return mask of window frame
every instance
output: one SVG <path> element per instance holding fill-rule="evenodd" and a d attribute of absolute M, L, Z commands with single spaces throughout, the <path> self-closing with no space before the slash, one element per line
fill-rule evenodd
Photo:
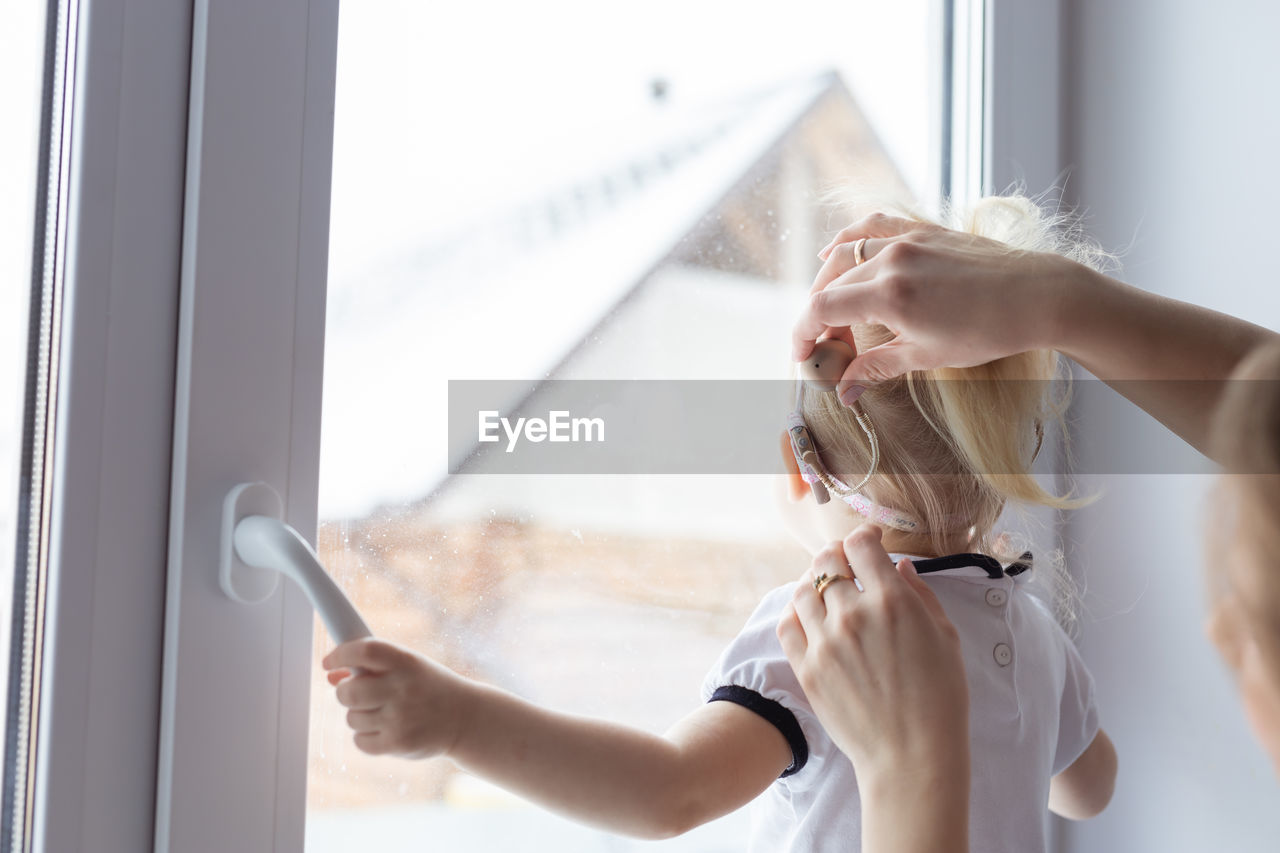
<path fill-rule="evenodd" d="M 73 46 L 76 75 L 71 95 L 73 107 L 64 249 L 48 248 L 45 262 L 65 266 L 54 435 L 45 601 L 33 793 L 21 834 L 4 842 L 35 850 L 145 849 L 152 835 L 161 636 L 173 391 L 173 329 L 177 306 L 190 10 L 161 0 L 130 0 L 79 6 Z"/>
<path fill-rule="evenodd" d="M 166 613 L 156 808 L 155 850 L 301 850 L 304 842 L 308 700 L 312 613 L 305 596 L 289 582 L 256 606 L 234 603 L 217 585 L 222 499 L 239 483 L 264 481 L 283 498 L 285 521 L 315 541 L 329 203 L 338 10 L 336 0 L 197 0 L 193 22 L 190 102 Z M 210 767 L 225 781 L 209 785 Z"/>

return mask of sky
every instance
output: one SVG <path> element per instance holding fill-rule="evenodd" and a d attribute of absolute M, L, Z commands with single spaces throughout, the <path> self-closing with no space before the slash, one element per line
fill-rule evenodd
<path fill-rule="evenodd" d="M 430 4 L 400 0 L 369 0 L 343 7 L 340 28 L 333 186 L 331 266 L 337 280 L 425 231 L 440 231 L 447 225 L 431 219 L 442 214 L 460 222 L 482 215 L 497 202 L 532 193 L 559 174 L 557 157 L 575 152 L 575 133 L 598 133 L 602 124 L 623 127 L 640 112 L 654 109 L 650 83 L 657 77 L 667 81 L 670 103 L 694 104 L 740 95 L 782 81 L 834 69 L 841 73 L 915 191 L 930 187 L 930 149 L 937 131 L 931 81 L 938 59 L 930 38 L 937 31 L 936 0 L 763 3 L 716 0 L 657 0 L 627 5 L 561 0 L 540 3 Z M 397 196 L 397 186 L 426 180 L 449 204 Z"/>

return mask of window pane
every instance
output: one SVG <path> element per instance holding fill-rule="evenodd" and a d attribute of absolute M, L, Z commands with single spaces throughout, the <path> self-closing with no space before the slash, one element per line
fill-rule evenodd
<path fill-rule="evenodd" d="M 446 412 L 449 380 L 511 379 L 536 400 L 541 379 L 753 379 L 787 377 L 789 326 L 817 268 L 816 253 L 844 222 L 827 199 L 853 186 L 933 201 L 941 176 L 940 17 L 934 3 L 802 2 L 752 17 L 740 4 L 653 2 L 630 8 L 586 3 L 438 5 L 378 1 L 344 6 L 340 32 L 321 484 L 320 555 L 378 632 L 456 669 L 554 707 L 662 731 L 699 704 L 702 677 L 766 591 L 798 577 L 810 561 L 777 519 L 772 476 L 503 477 L 476 466 L 450 475 Z M 638 845 L 549 816 L 439 760 L 408 762 L 367 757 L 354 748 L 341 710 L 317 665 L 313 690 L 307 850 L 319 853 L 359 846 L 391 851 L 420 849 L 425 840 L 444 849 L 626 850 Z M 672 850 L 742 850 L 750 826 L 743 812 L 658 846 Z M 316 660 L 332 645 L 317 624 Z"/>
<path fill-rule="evenodd" d="M 60 133 L 64 39 L 46 45 L 46 14 L 59 21 L 54 33 L 66 32 L 58 3 L 13 4 L 0 11 L 0 111 L 6 130 L 0 137 L 0 327 L 0 667 L 7 689 L 7 712 L 2 718 L 5 763 L 1 850 L 24 850 L 29 848 L 29 813 L 37 700 L 43 570 L 43 530 L 45 495 L 47 413 L 56 327 L 52 304 L 57 274 L 58 202 L 61 194 Z"/>

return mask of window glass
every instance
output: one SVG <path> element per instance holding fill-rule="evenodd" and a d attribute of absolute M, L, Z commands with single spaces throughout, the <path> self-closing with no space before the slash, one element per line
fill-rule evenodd
<path fill-rule="evenodd" d="M 377 632 L 467 674 L 554 707 L 662 731 L 699 704 L 702 678 L 765 592 L 800 575 L 810 559 L 788 536 L 774 507 L 776 478 L 758 470 L 736 475 L 505 475 L 461 459 L 448 434 L 450 380 L 506 380 L 515 398 L 536 400 L 545 380 L 743 380 L 787 377 L 789 326 L 819 265 L 815 254 L 844 222 L 829 200 L 850 187 L 933 201 L 941 178 L 941 5 L 931 2 L 682 3 L 659 0 L 630 7 L 581 2 L 434 5 L 373 0 L 343 8 L 339 46 L 319 538 L 321 557 Z M 358 752 L 317 661 L 333 646 L 317 622 L 312 708 L 308 851 L 452 849 L 627 850 L 638 844 L 550 816 L 438 759 L 412 763 Z M 742 850 L 750 822 L 742 811 L 660 846 L 672 850 Z"/>

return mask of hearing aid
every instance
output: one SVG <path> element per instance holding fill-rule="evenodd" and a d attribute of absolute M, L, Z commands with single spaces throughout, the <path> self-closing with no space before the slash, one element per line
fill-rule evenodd
<path fill-rule="evenodd" d="M 799 372 L 807 386 L 817 391 L 826 392 L 834 391 L 844 372 L 856 356 L 854 349 L 844 341 L 834 338 L 829 338 L 816 343 L 811 354 L 799 367 Z"/>

